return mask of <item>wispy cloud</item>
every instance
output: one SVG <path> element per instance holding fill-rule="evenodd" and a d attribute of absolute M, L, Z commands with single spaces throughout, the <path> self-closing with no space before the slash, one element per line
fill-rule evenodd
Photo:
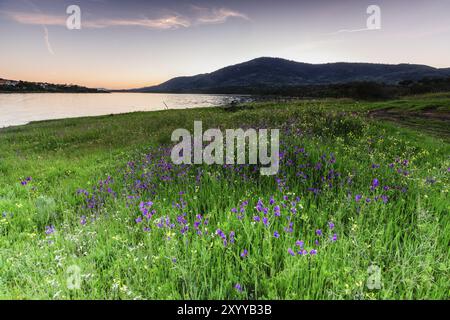
<path fill-rule="evenodd" d="M 39 25 L 53 26 L 54 25 L 65 25 L 66 20 L 67 18 L 63 16 L 50 15 L 42 13 L 34 12 L 27 12 L 5 11 L 0 11 L 2 13 L 12 20 L 22 24 Z"/>
<path fill-rule="evenodd" d="M 55 55 L 55 53 L 52 46 L 50 41 L 48 28 L 47 28 L 45 24 L 41 23 L 35 23 L 42 26 L 44 33 L 44 40 L 48 51 L 50 55 Z M 24 2 L 30 6 L 33 10 L 35 15 L 42 15 L 42 13 L 38 7 L 30 0 L 25 0 Z M 2 13 L 1 10 L 0 13 Z"/>
<path fill-rule="evenodd" d="M 55 55 L 54 51 L 51 45 L 49 38 L 49 34 L 48 30 L 46 26 L 43 26 L 44 32 L 44 37 L 46 44 L 48 52 L 52 55 Z"/>
<path fill-rule="evenodd" d="M 151 29 L 176 29 L 184 27 L 185 28 L 189 27 L 192 23 L 187 19 L 178 15 L 171 15 L 156 19 L 146 19 L 148 18 L 140 19 L 101 19 L 97 20 L 83 21 L 82 26 L 88 28 L 95 28 L 118 27 L 141 27 Z"/>
<path fill-rule="evenodd" d="M 246 20 L 250 20 L 248 16 L 242 13 L 229 9 L 225 8 L 215 9 L 204 8 L 196 6 L 192 6 L 193 10 L 197 12 L 197 16 L 195 20 L 197 24 L 217 24 L 224 23 L 230 18 L 238 18 Z"/>
<path fill-rule="evenodd" d="M 339 30 L 335 32 L 328 33 L 327 35 L 334 35 L 344 33 L 353 33 L 369 31 L 379 30 L 377 29 L 361 28 L 363 29 L 345 29 Z"/>
<path fill-rule="evenodd" d="M 146 18 L 129 19 L 121 18 L 95 19 L 82 19 L 82 28 L 96 28 L 119 27 L 140 27 L 150 29 L 156 29 L 165 30 L 183 28 L 187 28 L 195 25 L 210 24 L 216 24 L 225 23 L 228 19 L 233 17 L 248 20 L 250 19 L 244 14 L 225 8 L 215 9 L 197 8 L 196 13 L 193 17 L 189 17 L 174 13 L 157 18 L 152 19 Z M 46 14 L 39 12 L 34 12 L 0 11 L 10 19 L 18 23 L 31 25 L 54 26 L 65 26 L 67 17 L 68 16 Z"/>

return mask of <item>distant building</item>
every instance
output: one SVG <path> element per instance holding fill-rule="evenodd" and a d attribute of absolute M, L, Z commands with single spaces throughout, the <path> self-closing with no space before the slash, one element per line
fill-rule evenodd
<path fill-rule="evenodd" d="M 18 81 L 8 80 L 4 79 L 0 79 L 0 85 L 9 86 L 13 86 L 17 85 Z"/>

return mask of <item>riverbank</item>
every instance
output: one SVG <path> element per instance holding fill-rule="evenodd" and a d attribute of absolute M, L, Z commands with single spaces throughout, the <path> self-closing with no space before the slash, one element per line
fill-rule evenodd
<path fill-rule="evenodd" d="M 420 117 L 422 125 L 412 126 L 401 117 L 381 121 L 374 110 L 394 110 L 398 113 L 414 111 L 414 115 L 433 110 L 448 112 L 450 98 L 445 95 L 415 97 L 380 103 L 363 103 L 350 100 L 332 100 L 250 103 L 236 109 L 210 108 L 140 112 L 118 115 L 34 122 L 25 126 L 0 129 L 0 271 L 0 298 L 187 299 L 447 299 L 448 293 L 450 224 L 448 194 L 450 167 L 447 119 Z M 282 153 L 281 170 L 276 177 L 260 177 L 251 166 L 172 166 L 167 156 L 171 133 L 178 128 L 193 130 L 194 120 L 202 120 L 205 128 L 265 127 L 281 129 Z M 437 120 L 439 129 L 432 130 Z"/>

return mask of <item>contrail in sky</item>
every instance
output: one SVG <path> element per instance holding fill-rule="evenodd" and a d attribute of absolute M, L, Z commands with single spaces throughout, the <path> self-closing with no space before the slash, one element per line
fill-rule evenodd
<path fill-rule="evenodd" d="M 44 24 L 40 25 L 42 26 L 44 33 L 44 38 L 48 52 L 52 55 L 55 55 L 55 53 L 50 42 L 48 29 Z M 29 0 L 25 0 L 25 2 L 31 6 L 35 12 L 39 13 L 41 14 L 42 12 L 33 2 Z"/>

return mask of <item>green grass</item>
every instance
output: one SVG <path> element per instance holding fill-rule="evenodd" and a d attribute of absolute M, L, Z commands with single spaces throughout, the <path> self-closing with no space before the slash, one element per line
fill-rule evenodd
<path fill-rule="evenodd" d="M 31 299 L 361 299 L 448 299 L 450 295 L 450 268 L 449 255 L 450 231 L 448 189 L 450 160 L 449 129 L 440 119 L 419 117 L 432 104 L 440 112 L 448 112 L 450 97 L 443 95 L 429 95 L 379 103 L 360 103 L 348 100 L 329 100 L 250 104 L 234 112 L 216 108 L 166 111 L 41 122 L 0 130 L 0 213 L 5 213 L 0 222 L 0 298 Z M 282 129 L 283 149 L 293 164 L 284 163 L 278 176 L 285 185 L 280 191 L 275 177 L 259 176 L 246 167 L 237 172 L 217 166 L 192 166 L 185 170 L 177 167 L 170 171 L 172 182 L 161 182 L 162 170 L 155 161 L 145 162 L 145 155 L 163 145 L 169 145 L 172 131 L 178 127 L 192 130 L 194 120 L 203 120 L 203 127 L 237 128 L 241 126 L 260 126 Z M 283 208 L 281 218 L 270 217 L 270 227 L 252 221 L 258 199 L 262 199 L 267 207 L 271 195 L 279 205 L 285 195 L 291 201 L 300 196 L 296 215 Z M 110 186 L 118 195 L 115 199 L 106 192 L 97 191 L 103 205 L 87 211 L 83 196 L 75 194 L 79 188 L 90 191 L 109 175 L 115 179 Z M 137 202 L 129 205 L 126 197 L 132 194 L 153 202 L 156 213 L 149 224 L 152 232 L 146 232 L 134 221 L 140 214 Z M 401 120 L 382 121 L 370 115 L 372 110 L 392 109 L 405 115 Z M 317 256 L 290 256 L 287 249 L 294 248 L 297 239 L 305 241 L 307 249 L 317 248 Z M 73 264 L 81 270 L 81 288 L 73 290 L 67 287 Z M 168 215 L 177 226 L 173 229 L 158 229 L 153 221 Z M 235 243 L 224 246 L 220 237 L 213 234 L 219 228 L 228 234 L 235 231 Z M 202 237 L 195 234 L 194 224 L 197 213 L 208 219 L 210 224 L 202 226 Z M 175 218 L 185 211 L 190 230 L 183 236 Z M 244 219 L 240 220 L 230 211 L 245 200 L 249 201 Z M 381 288 L 367 286 L 376 268 L 380 268 Z M 155 185 L 151 190 L 138 190 L 133 186 L 136 179 Z M 180 203 L 180 190 L 187 205 L 182 211 L 172 206 L 173 201 Z M 292 216 L 293 233 L 284 232 L 288 216 Z M 374 201 L 374 197 L 382 194 L 389 195 L 389 202 Z M 46 236 L 45 227 L 53 224 L 57 232 Z M 382 185 L 372 191 L 370 187 L 376 177 Z M 420 119 L 420 126 L 411 122 L 410 112 Z M 29 176 L 34 179 L 23 187 L 19 181 Z M 137 165 L 135 171 L 126 165 L 133 160 Z M 331 169 L 340 173 L 326 180 Z M 315 235 L 316 229 L 322 229 L 325 235 L 321 237 Z M 396 159 L 409 161 L 407 166 L 396 163 Z M 204 170 L 199 183 L 196 178 L 199 169 Z M 246 248 L 249 256 L 244 259 L 239 255 Z M 336 225 L 333 231 L 327 229 L 330 220 Z M 335 233 L 339 237 L 335 243 L 328 239 Z M 408 175 L 398 174 L 397 169 L 408 170 Z M 79 223 L 82 216 L 87 216 L 86 225 Z M 357 194 L 364 195 L 360 202 L 354 201 Z M 272 237 L 275 230 L 281 234 L 280 238 Z M 233 287 L 241 283 L 242 293 Z M 308 155 L 296 152 L 303 147 Z M 313 168 L 319 162 L 323 163 L 320 169 Z M 389 191 L 380 190 L 386 185 L 391 187 Z M 321 189 L 317 196 L 311 188 Z M 309 176 L 301 179 L 299 171 Z M 395 162 L 395 170 L 388 166 Z M 373 163 L 381 166 L 373 170 Z M 284 131 L 290 125 L 291 133 Z"/>

